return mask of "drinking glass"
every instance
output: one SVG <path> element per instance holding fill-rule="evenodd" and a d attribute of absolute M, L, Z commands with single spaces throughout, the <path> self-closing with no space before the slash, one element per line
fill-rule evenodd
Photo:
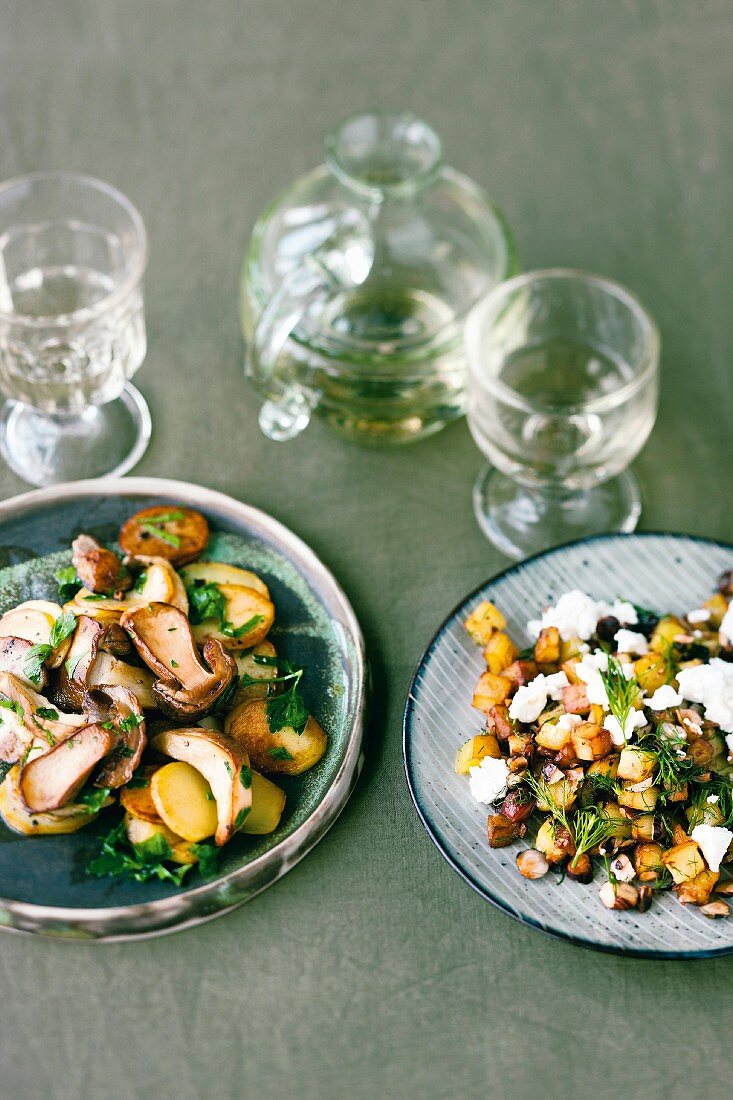
<path fill-rule="evenodd" d="M 146 233 L 139 212 L 122 194 L 104 182 L 71 173 L 49 172 L 20 177 L 0 184 L 0 387 L 8 399 L 0 417 L 0 453 L 11 468 L 23 479 L 36 485 L 126 472 L 140 459 L 150 438 L 151 418 L 143 397 L 128 381 L 144 360 L 146 349 L 142 283 L 147 257 Z"/>
<path fill-rule="evenodd" d="M 478 522 L 490 540 L 509 556 L 522 557 L 550 546 L 593 533 L 634 530 L 642 507 L 637 481 L 627 467 L 645 444 L 655 421 L 658 396 L 659 333 L 654 321 L 630 291 L 607 279 L 570 270 L 556 269 L 526 273 L 500 284 L 471 312 L 465 332 L 470 381 L 467 421 L 475 441 L 490 463 L 480 474 L 474 488 L 474 506 Z"/>

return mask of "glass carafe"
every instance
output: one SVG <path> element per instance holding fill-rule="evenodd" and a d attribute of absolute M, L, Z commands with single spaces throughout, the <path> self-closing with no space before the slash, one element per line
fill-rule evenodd
<path fill-rule="evenodd" d="M 259 419 L 264 434 L 275 440 L 291 439 L 305 428 L 314 412 L 344 436 L 368 443 L 401 443 L 429 435 L 465 412 L 466 365 L 462 340 L 465 318 L 473 304 L 496 284 L 516 272 L 514 248 L 503 216 L 475 183 L 442 163 L 439 138 L 422 120 L 405 113 L 369 113 L 352 118 L 326 140 L 326 163 L 299 180 L 261 216 L 254 230 L 242 272 L 241 311 L 247 350 L 246 371 L 264 400 Z"/>

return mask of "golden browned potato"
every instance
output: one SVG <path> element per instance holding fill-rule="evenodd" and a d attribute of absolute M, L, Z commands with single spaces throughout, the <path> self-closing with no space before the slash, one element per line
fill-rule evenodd
<path fill-rule="evenodd" d="M 502 631 L 496 631 L 489 639 L 483 651 L 484 658 L 489 672 L 499 674 L 505 669 L 514 663 L 518 656 L 519 650 L 508 635 Z"/>
<path fill-rule="evenodd" d="M 119 794 L 119 799 L 122 806 L 130 816 L 152 823 L 159 823 L 161 819 L 151 795 L 151 780 L 154 773 L 158 770 L 158 765 L 153 766 L 146 766 L 137 773 L 133 784 L 122 788 Z"/>
<path fill-rule="evenodd" d="M 700 849 L 695 841 L 688 839 L 674 845 L 662 854 L 662 862 L 672 876 L 673 880 L 677 884 L 693 879 L 705 869 L 705 864 Z"/>
<path fill-rule="evenodd" d="M 252 807 L 240 829 L 242 833 L 263 835 L 273 832 L 279 823 L 285 805 L 286 797 L 284 792 L 271 781 L 254 770 L 252 776 Z"/>
<path fill-rule="evenodd" d="M 211 561 L 199 561 L 184 567 L 181 571 L 182 579 L 187 587 L 198 581 L 208 584 L 229 584 L 251 588 L 269 599 L 270 595 L 268 587 L 257 574 L 249 570 L 219 562 Z"/>
<path fill-rule="evenodd" d="M 158 769 L 151 778 L 150 789 L 151 798 L 162 822 L 174 833 L 188 842 L 198 842 L 215 834 L 217 826 L 217 807 L 209 785 L 201 773 L 189 763 L 182 761 L 175 761 Z"/>
<path fill-rule="evenodd" d="M 125 522 L 120 530 L 119 541 L 122 548 L 129 557 L 152 556 L 166 559 L 178 567 L 192 561 L 200 556 L 208 543 L 209 529 L 206 519 L 199 513 L 191 509 L 175 505 L 159 505 L 138 512 Z"/>
<path fill-rule="evenodd" d="M 309 716 L 302 733 L 298 733 L 291 727 L 284 727 L 274 732 L 270 732 L 266 700 L 252 700 L 233 709 L 226 717 L 225 732 L 247 751 L 252 767 L 265 773 L 299 774 L 313 767 L 322 758 L 327 746 L 327 736 L 313 716 Z"/>
<path fill-rule="evenodd" d="M 468 739 L 457 752 L 455 766 L 456 773 L 462 775 L 469 775 L 471 767 L 478 766 L 484 757 L 489 756 L 497 759 L 502 756 L 495 734 L 484 734 Z"/>
<path fill-rule="evenodd" d="M 272 626 L 275 616 L 275 609 L 271 600 L 260 592 L 252 588 L 226 583 L 217 586 L 226 603 L 227 633 L 222 630 L 220 623 L 214 619 L 208 619 L 193 626 L 192 631 L 197 643 L 201 644 L 208 639 L 215 639 L 230 650 L 239 650 L 251 647 L 263 641 Z"/>

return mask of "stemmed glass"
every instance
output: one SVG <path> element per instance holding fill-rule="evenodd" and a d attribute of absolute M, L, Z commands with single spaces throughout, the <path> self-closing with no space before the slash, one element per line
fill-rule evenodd
<path fill-rule="evenodd" d="M 139 212 L 123 195 L 104 182 L 71 173 L 49 172 L 17 178 L 0 185 L 0 386 L 7 397 L 0 421 L 0 451 L 7 464 L 26 481 L 38 485 L 126 472 L 140 459 L 151 436 L 150 413 L 142 396 L 128 381 L 143 361 L 146 350 L 142 281 L 147 259 L 146 233 Z"/>
<path fill-rule="evenodd" d="M 558 269 L 526 273 L 501 284 L 474 308 L 465 329 L 469 376 L 468 424 L 476 442 L 491 464 L 480 473 L 474 489 L 474 508 L 482 530 L 505 554 L 518 558 L 574 538 L 600 532 L 634 530 L 642 507 L 638 485 L 628 466 L 646 442 L 655 421 L 658 395 L 659 335 L 654 321 L 630 292 L 610 280 L 569 270 Z"/>

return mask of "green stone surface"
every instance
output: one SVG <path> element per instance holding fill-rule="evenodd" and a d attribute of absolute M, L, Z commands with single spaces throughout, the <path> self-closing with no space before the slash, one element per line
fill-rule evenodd
<path fill-rule="evenodd" d="M 0 1095 L 11 1100 L 258 1098 L 312 1100 L 577 1097 L 727 1098 L 733 961 L 646 962 L 596 955 L 543 937 L 488 907 L 448 868 L 422 830 L 407 794 L 401 763 L 400 719 L 409 677 L 426 641 L 459 598 L 505 563 L 481 537 L 471 513 L 470 486 L 482 461 L 463 423 L 416 447 L 388 453 L 353 449 L 316 424 L 293 444 L 272 444 L 258 434 L 255 399 L 243 381 L 236 303 L 239 264 L 253 221 L 275 193 L 320 160 L 322 135 L 348 113 L 373 104 L 413 108 L 441 132 L 448 161 L 487 187 L 510 219 L 524 267 L 566 265 L 599 271 L 630 285 L 657 317 L 663 335 L 663 387 L 659 424 L 636 466 L 645 500 L 643 526 L 733 539 L 727 477 L 731 474 L 733 222 L 733 10 L 728 0 L 389 0 L 206 0 L 5 0 L 0 7 L 0 178 L 51 166 L 87 171 L 115 183 L 140 206 L 151 237 L 147 289 L 149 354 L 137 380 L 152 406 L 155 436 L 138 472 L 202 482 L 268 510 L 311 544 L 349 592 L 368 638 L 375 688 L 372 740 L 365 771 L 348 809 L 325 840 L 280 883 L 232 915 L 181 935 L 130 945 L 97 947 L 0 936 L 0 980 L 3 990 Z M 23 487 L 3 471 L 0 489 L 7 497 Z"/>

